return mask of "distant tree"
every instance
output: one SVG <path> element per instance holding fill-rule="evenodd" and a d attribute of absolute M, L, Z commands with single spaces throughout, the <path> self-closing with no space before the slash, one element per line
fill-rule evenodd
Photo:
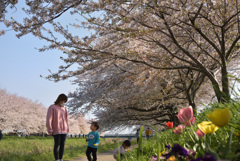
<path fill-rule="evenodd" d="M 79 134 L 85 134 L 91 131 L 90 130 L 88 123 L 87 125 L 87 120 L 85 120 L 84 116 L 80 115 L 75 116 L 77 115 L 72 116 L 74 115 L 69 115 L 69 125 L 70 129 L 69 133 L 72 134 L 78 135 Z"/>
<path fill-rule="evenodd" d="M 37 102 L 34 102 L 30 100 L 23 97 L 18 96 L 15 94 L 9 94 L 6 90 L 0 89 L 0 98 L 1 102 L 0 107 L 0 130 L 5 130 L 9 132 L 15 131 L 18 130 L 26 130 L 27 133 L 46 133 L 46 119 L 47 109 L 41 104 Z M 87 133 L 89 128 L 84 117 L 84 116 L 75 117 L 73 118 L 70 114 L 69 118 L 70 130 L 73 134 Z"/>
<path fill-rule="evenodd" d="M 40 103 L 34 102 L 25 98 L 18 96 L 14 94 L 9 94 L 4 90 L 0 89 L 0 98 L 1 102 L 0 107 L 0 129 L 5 130 L 9 132 L 16 130 L 26 130 L 28 134 L 29 133 L 33 133 L 44 132 L 46 131 L 45 124 L 46 112 L 46 108 L 43 107 Z"/>

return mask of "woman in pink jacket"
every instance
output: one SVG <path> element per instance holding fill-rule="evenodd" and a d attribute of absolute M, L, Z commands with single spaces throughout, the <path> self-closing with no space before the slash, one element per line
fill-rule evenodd
<path fill-rule="evenodd" d="M 62 161 L 64 150 L 64 146 L 67 134 L 69 131 L 68 118 L 68 114 L 65 106 L 64 105 L 67 101 L 68 99 L 66 95 L 64 94 L 60 94 L 54 104 L 49 107 L 48 109 L 46 123 L 48 134 L 54 137 L 54 156 L 56 161 Z"/>

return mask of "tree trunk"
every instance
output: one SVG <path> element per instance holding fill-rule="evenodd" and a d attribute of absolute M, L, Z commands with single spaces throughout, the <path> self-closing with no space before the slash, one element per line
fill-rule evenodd
<path fill-rule="evenodd" d="M 229 83 L 228 74 L 226 63 L 225 61 L 223 64 L 223 66 L 221 71 L 222 73 L 222 96 L 220 101 L 223 102 L 227 102 L 231 99 L 230 98 Z"/>
<path fill-rule="evenodd" d="M 219 86 L 218 82 L 217 84 L 212 82 L 212 85 L 217 98 L 218 102 L 221 102 L 222 96 L 222 92 L 219 87 Z"/>

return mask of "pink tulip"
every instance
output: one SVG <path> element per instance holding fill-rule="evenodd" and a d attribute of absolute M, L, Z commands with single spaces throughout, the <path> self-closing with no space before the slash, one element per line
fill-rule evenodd
<path fill-rule="evenodd" d="M 203 133 L 199 128 L 196 132 L 196 133 L 200 139 L 201 138 L 206 134 L 204 133 Z"/>
<path fill-rule="evenodd" d="M 184 125 L 180 125 L 173 130 L 175 132 L 173 133 L 180 134 L 183 132 L 183 131 L 185 127 Z"/>
<path fill-rule="evenodd" d="M 193 110 L 191 105 L 187 108 L 181 108 L 177 116 L 180 122 L 183 123 L 188 122 L 192 119 L 193 115 Z"/>
<path fill-rule="evenodd" d="M 194 124 L 196 119 L 194 118 L 196 117 L 192 117 L 190 121 L 185 122 L 185 124 L 188 128 L 189 127 Z"/>
<path fill-rule="evenodd" d="M 185 121 L 182 116 L 183 115 L 178 115 L 180 114 L 176 115 L 181 123 L 184 123 Z"/>

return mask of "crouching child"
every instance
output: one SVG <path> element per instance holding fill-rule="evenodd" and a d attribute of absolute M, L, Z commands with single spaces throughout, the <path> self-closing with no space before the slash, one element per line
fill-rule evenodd
<path fill-rule="evenodd" d="M 121 161 L 121 159 L 123 155 L 126 151 L 131 145 L 131 142 L 129 140 L 125 140 L 122 144 L 122 145 L 118 147 L 118 148 L 114 150 L 113 155 L 113 157 L 117 160 L 118 157 Z"/>

